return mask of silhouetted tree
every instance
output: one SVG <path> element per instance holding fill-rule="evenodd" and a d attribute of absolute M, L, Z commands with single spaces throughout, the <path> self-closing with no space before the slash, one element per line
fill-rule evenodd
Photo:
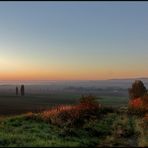
<path fill-rule="evenodd" d="M 16 87 L 16 95 L 18 95 L 18 87 Z"/>
<path fill-rule="evenodd" d="M 141 80 L 137 80 L 132 84 L 132 88 L 129 88 L 128 90 L 130 99 L 132 99 L 136 98 L 141 97 L 147 92 L 146 88 Z"/>
<path fill-rule="evenodd" d="M 21 96 L 24 96 L 25 94 L 25 90 L 23 89 L 25 89 L 23 84 L 22 86 L 21 84 Z"/>

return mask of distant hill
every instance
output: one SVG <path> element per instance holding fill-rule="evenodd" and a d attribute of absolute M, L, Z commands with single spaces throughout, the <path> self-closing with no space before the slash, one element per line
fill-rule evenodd
<path fill-rule="evenodd" d="M 106 81 L 132 81 L 137 80 L 148 81 L 148 78 L 146 77 L 140 77 L 136 78 L 129 78 L 115 79 L 109 79 Z"/>

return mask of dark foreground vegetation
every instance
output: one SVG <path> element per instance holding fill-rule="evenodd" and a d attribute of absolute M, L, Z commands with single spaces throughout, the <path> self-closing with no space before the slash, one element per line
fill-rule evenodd
<path fill-rule="evenodd" d="M 75 105 L 66 105 L 55 107 L 43 112 L 35 114 L 33 113 L 29 113 L 24 115 L 12 117 L 1 119 L 0 126 L 0 146 L 124 146 L 128 147 L 135 146 L 148 146 L 146 138 L 147 134 L 147 128 L 148 121 L 146 116 L 141 117 L 133 115 L 129 115 L 126 108 L 124 107 L 116 109 L 108 107 L 100 106 L 102 105 L 96 102 L 93 96 L 87 96 L 82 98 L 79 104 Z"/>
<path fill-rule="evenodd" d="M 96 97 L 91 95 L 83 96 L 80 98 L 79 102 L 74 104 L 68 105 L 59 105 L 38 113 L 33 113 L 31 112 L 26 114 L 13 117 L 9 117 L 1 118 L 0 123 L 0 146 L 18 146 L 22 147 L 27 146 L 37 147 L 42 146 L 54 147 L 61 146 L 80 146 L 111 147 L 116 146 L 133 147 L 137 147 L 139 146 L 144 147 L 148 146 L 148 116 L 146 102 L 147 104 L 148 96 L 146 92 L 139 96 L 137 96 L 142 98 L 140 105 L 139 107 L 136 98 L 131 98 L 129 106 L 124 106 L 116 108 L 105 106 L 99 103 Z M 134 88 L 130 89 L 130 93 L 133 93 Z"/>

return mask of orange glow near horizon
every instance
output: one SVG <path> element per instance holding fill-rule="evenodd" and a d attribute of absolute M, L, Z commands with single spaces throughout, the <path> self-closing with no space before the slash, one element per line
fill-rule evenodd
<path fill-rule="evenodd" d="M 84 63 L 80 64 L 76 63 L 69 64 L 68 62 L 66 63 L 61 63 L 58 61 L 46 63 L 43 61 L 42 65 L 38 59 L 35 61 L 31 62 L 28 60 L 24 60 L 17 58 L 13 58 L 13 61 L 11 60 L 12 58 L 11 57 L 5 58 L 4 57 L 0 59 L 0 80 L 96 80 L 115 79 L 126 78 L 147 77 L 148 75 L 148 71 L 144 71 L 145 67 L 140 66 L 142 65 L 136 67 L 136 65 L 132 70 L 130 66 L 126 67 L 122 66 L 122 67 L 115 63 L 114 66 L 107 64 L 107 63 L 95 65 L 96 66 L 90 65 L 92 64 Z"/>
<path fill-rule="evenodd" d="M 34 70 L 30 70 L 24 71 L 26 70 L 19 70 L 21 71 L 15 70 L 17 71 L 9 72 L 0 72 L 0 80 L 99 80 L 112 79 L 117 78 L 115 79 L 126 78 L 130 78 L 143 77 L 147 77 L 148 73 L 145 72 L 144 75 L 141 75 L 141 74 L 137 72 L 137 73 L 130 71 L 126 72 L 122 71 L 114 71 L 110 72 L 104 71 L 97 72 L 77 71 L 78 72 L 70 71 L 46 71 Z"/>

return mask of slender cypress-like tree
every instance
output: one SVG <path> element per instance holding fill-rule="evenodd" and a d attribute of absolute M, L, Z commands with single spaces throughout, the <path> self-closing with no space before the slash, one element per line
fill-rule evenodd
<path fill-rule="evenodd" d="M 21 93 L 21 96 L 24 96 L 25 94 L 25 90 L 24 85 L 21 85 L 21 91 L 20 89 Z"/>
<path fill-rule="evenodd" d="M 18 87 L 16 87 L 16 95 L 18 95 Z"/>

